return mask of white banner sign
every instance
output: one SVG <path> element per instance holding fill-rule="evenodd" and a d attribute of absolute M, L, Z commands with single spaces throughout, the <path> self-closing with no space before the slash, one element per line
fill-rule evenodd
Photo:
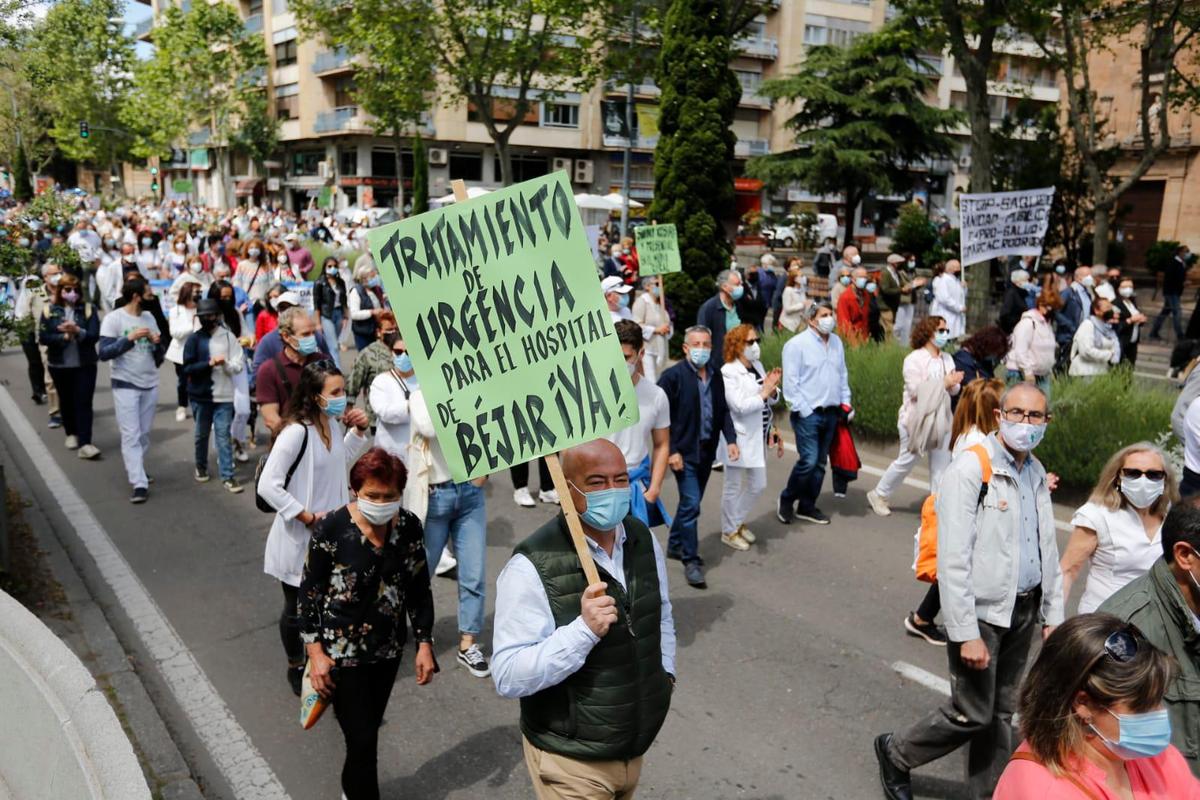
<path fill-rule="evenodd" d="M 960 195 L 961 261 L 964 266 L 1002 256 L 1017 255 L 1041 256 L 1055 189 L 1049 187 L 1023 191 Z"/>

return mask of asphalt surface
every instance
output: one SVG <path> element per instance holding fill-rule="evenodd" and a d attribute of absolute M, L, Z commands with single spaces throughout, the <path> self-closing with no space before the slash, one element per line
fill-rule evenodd
<path fill-rule="evenodd" d="M 639 798 L 863 799 L 881 797 L 871 742 L 875 734 L 904 726 L 943 699 L 936 690 L 900 675 L 892 666 L 898 661 L 944 678 L 945 651 L 903 634 L 902 620 L 927 588 L 913 579 L 910 565 L 922 491 L 907 485 L 896 495 L 890 518 L 872 516 L 864 497 L 877 478 L 863 473 L 843 500 L 824 494 L 820 506 L 834 519 L 831 525 L 779 524 L 772 509 L 795 456 L 789 452 L 769 467 L 769 486 L 750 525 L 759 540 L 749 553 L 736 553 L 719 542 L 720 473 L 714 473 L 703 507 L 700 550 L 708 565 L 708 590 L 689 588 L 676 561 L 668 569 L 679 639 L 679 680 L 667 722 L 646 758 Z M 297 725 L 297 701 L 286 684 L 277 620 L 282 598 L 277 582 L 262 573 L 263 548 L 271 518 L 254 508 L 251 462 L 238 467 L 247 492 L 230 496 L 216 479 L 203 486 L 192 481 L 192 421 L 174 422 L 174 374 L 165 367 L 146 471 L 156 479 L 147 504 L 132 506 L 120 455 L 106 366 L 101 367 L 97 389 L 94 443 L 105 453 L 99 462 L 83 462 L 64 448 L 62 431 L 47 429 L 45 408 L 32 404 L 20 351 L 0 353 L 0 383 L 11 395 L 292 799 L 338 798 L 343 743 L 332 714 L 307 733 Z M 455 663 L 457 598 L 453 581 L 434 579 L 437 654 L 442 670 L 429 687 L 416 687 L 408 652 L 381 731 L 378 766 L 385 799 L 532 798 L 522 757 L 517 703 L 499 698 L 490 680 L 475 679 Z M 487 483 L 489 593 L 513 546 L 553 513 L 554 507 L 517 508 L 508 474 L 498 474 Z M 238 797 L 165 681 L 145 667 L 142 676 L 208 798 Z M 915 793 L 924 799 L 962 796 L 963 758 L 956 754 L 914 772 Z M 97 599 L 141 664 L 149 663 L 114 592 L 100 590 Z M 16 440 L 10 423 L 0 429 L 23 472 L 34 471 L 29 451 Z M 56 517 L 57 493 L 32 475 L 37 501 Z M 886 466 L 889 453 L 864 451 L 867 465 Z M 493 596 L 489 595 L 485 643 L 489 654 Z M 665 500 L 673 509 L 676 493 L 669 477 Z M 1069 519 L 1070 509 L 1058 507 L 1058 519 Z"/>

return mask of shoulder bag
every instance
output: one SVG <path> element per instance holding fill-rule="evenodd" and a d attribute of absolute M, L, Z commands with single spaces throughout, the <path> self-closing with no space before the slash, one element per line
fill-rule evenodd
<path fill-rule="evenodd" d="M 259 489 L 261 479 L 269 454 L 260 457 L 256 465 L 254 477 L 256 507 L 262 512 L 274 514 L 278 511 L 266 501 L 262 496 Z M 284 488 L 287 489 L 293 476 L 305 454 L 309 435 L 307 426 L 304 426 L 304 436 L 300 450 L 286 473 Z"/>

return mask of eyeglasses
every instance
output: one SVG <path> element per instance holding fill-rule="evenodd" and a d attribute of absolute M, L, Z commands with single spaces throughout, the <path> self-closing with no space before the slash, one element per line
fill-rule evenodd
<path fill-rule="evenodd" d="M 761 340 L 757 338 L 752 339 L 746 339 L 746 346 L 757 344 L 759 344 Z"/>
<path fill-rule="evenodd" d="M 1143 470 L 1132 468 L 1122 468 L 1120 471 L 1122 477 L 1132 479 L 1137 479 L 1143 477 L 1156 481 L 1164 480 L 1166 476 L 1165 470 L 1154 469 L 1148 470 Z"/>
<path fill-rule="evenodd" d="M 1048 422 L 1053 418 L 1048 412 L 1036 411 L 1028 411 L 1018 408 L 1009 408 L 1001 411 L 1003 418 L 1012 423 L 1018 423 L 1026 421 L 1033 424 L 1043 424 Z"/>

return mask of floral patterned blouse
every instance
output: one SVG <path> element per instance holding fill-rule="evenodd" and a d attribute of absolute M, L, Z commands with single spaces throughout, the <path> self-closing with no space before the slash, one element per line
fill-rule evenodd
<path fill-rule="evenodd" d="M 407 635 L 403 612 L 407 609 L 416 642 L 431 642 L 434 612 L 422 527 L 416 516 L 402 509 L 395 524 L 386 533 L 383 546 L 377 549 L 355 524 L 346 505 L 322 519 L 312 534 L 299 593 L 299 608 L 302 624 L 302 640 L 307 644 L 321 641 L 328 656 L 340 666 L 351 666 L 399 658 Z"/>

